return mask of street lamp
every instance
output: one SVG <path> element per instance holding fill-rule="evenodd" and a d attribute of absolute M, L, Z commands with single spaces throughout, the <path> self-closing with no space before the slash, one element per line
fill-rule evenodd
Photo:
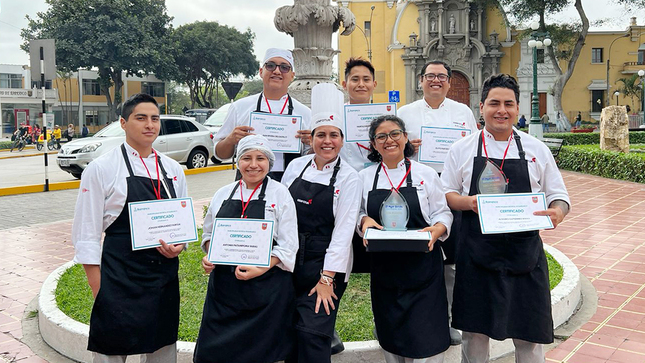
<path fill-rule="evenodd" d="M 616 91 L 615 93 L 614 91 L 614 95 L 616 98 L 616 104 L 618 107 L 618 98 L 620 93 L 618 92 L 620 91 Z"/>
<path fill-rule="evenodd" d="M 551 46 L 551 41 L 548 32 L 538 32 L 539 26 L 539 22 L 535 21 L 530 26 L 532 30 L 531 36 L 531 40 L 528 41 L 528 47 L 532 48 L 533 68 L 533 92 L 531 106 L 531 117 L 529 125 L 529 134 L 540 139 L 543 139 L 543 130 L 540 122 L 539 107 L 539 101 L 537 83 L 537 49 L 539 48 Z"/>
<path fill-rule="evenodd" d="M 371 37 L 371 26 L 373 13 L 375 9 L 375 6 L 371 6 L 370 18 L 369 23 L 370 29 L 364 29 L 366 30 L 361 29 L 358 25 L 357 27 L 362 33 L 363 34 L 366 41 L 368 58 L 371 64 L 372 60 L 372 56 Z M 370 31 L 368 35 L 365 30 Z"/>
<path fill-rule="evenodd" d="M 645 70 L 642 69 L 638 71 L 638 75 L 640 78 L 641 82 L 641 88 L 642 92 L 641 99 L 641 112 L 643 113 L 643 117 L 641 121 L 641 124 L 645 124 L 645 82 L 644 84 L 645 78 Z"/>
<path fill-rule="evenodd" d="M 610 61 L 611 47 L 613 46 L 614 42 L 622 38 L 629 37 L 631 33 L 626 33 L 614 39 L 613 40 L 610 44 L 610 45 L 609 49 L 607 53 L 606 70 L 606 94 L 607 102 L 609 105 L 609 88 L 610 90 L 609 75 Z"/>

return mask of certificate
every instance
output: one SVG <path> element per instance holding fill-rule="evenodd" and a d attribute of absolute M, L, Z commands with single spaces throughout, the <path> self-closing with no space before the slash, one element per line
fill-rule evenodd
<path fill-rule="evenodd" d="M 372 120 L 377 117 L 388 114 L 396 115 L 396 103 L 376 103 L 374 104 L 349 104 L 344 106 L 344 118 L 345 126 L 344 130 L 346 142 L 352 142 L 369 141 L 369 127 Z"/>
<path fill-rule="evenodd" d="M 483 194 L 477 195 L 477 203 L 480 226 L 483 234 L 508 233 L 554 228 L 552 222 L 549 216 L 539 216 L 533 215 L 533 212 L 547 209 L 546 201 L 544 193 L 511 193 L 509 194 Z"/>
<path fill-rule="evenodd" d="M 292 153 L 300 153 L 301 147 L 300 139 L 295 136 L 301 128 L 302 122 L 302 117 L 295 115 L 285 115 L 256 112 L 252 112 L 250 116 L 250 126 L 254 128 L 253 133 L 266 137 L 269 142 L 269 146 L 273 152 Z"/>
<path fill-rule="evenodd" d="M 215 220 L 208 255 L 208 260 L 214 264 L 225 265 L 240 265 L 270 267 L 271 252 L 273 243 L 273 220 L 217 218 Z"/>
<path fill-rule="evenodd" d="M 168 244 L 175 244 L 193 242 L 197 240 L 197 231 L 194 214 L 192 198 L 177 198 L 171 199 L 145 201 L 128 203 L 132 246 L 132 250 L 136 250 L 152 248 L 161 246 L 159 240 L 161 239 Z"/>
<path fill-rule="evenodd" d="M 431 127 L 423 126 L 420 133 L 422 142 L 419 151 L 419 161 L 425 163 L 444 164 L 448 151 L 453 143 L 471 134 L 471 129 L 436 127 Z"/>

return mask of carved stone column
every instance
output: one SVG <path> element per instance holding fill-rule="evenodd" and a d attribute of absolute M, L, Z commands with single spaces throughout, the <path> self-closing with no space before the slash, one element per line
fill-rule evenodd
<path fill-rule="evenodd" d="M 341 21 L 345 29 L 340 35 L 350 35 L 355 27 L 355 18 L 353 14 L 348 8 L 329 5 L 331 0 L 294 0 L 294 6 L 284 6 L 277 9 L 275 14 L 274 23 L 277 29 L 290 35 L 294 38 L 294 47 L 293 51 L 296 74 L 296 78 L 289 88 L 290 94 L 304 104 L 309 105 L 311 97 L 311 90 L 316 84 L 326 82 L 334 83 L 331 80 L 333 56 L 340 52 L 331 47 L 332 34 L 339 29 Z"/>

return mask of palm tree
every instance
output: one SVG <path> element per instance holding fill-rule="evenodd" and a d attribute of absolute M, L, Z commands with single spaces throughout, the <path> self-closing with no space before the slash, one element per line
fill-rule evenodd
<path fill-rule="evenodd" d="M 642 85 L 641 82 L 636 82 L 640 80 L 640 79 L 637 73 L 628 78 L 622 78 L 618 79 L 618 82 L 621 82 L 623 85 L 617 90 L 622 93 L 627 97 L 630 97 L 632 105 L 632 109 L 635 109 L 634 98 L 638 100 L 640 106 L 641 94 L 642 90 L 641 89 Z"/>

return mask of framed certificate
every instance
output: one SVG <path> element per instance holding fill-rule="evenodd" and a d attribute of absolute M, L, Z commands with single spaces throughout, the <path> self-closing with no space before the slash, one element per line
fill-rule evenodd
<path fill-rule="evenodd" d="M 273 232 L 274 222 L 270 220 L 218 218 L 214 220 L 214 225 L 208 255 L 208 259 L 212 264 L 227 265 L 241 265 L 267 267 L 270 266 L 271 253 L 273 244 Z"/>
<path fill-rule="evenodd" d="M 419 151 L 419 161 L 425 163 L 444 164 L 448 151 L 453 143 L 471 134 L 471 129 L 436 127 L 422 126 L 420 134 L 422 142 Z"/>
<path fill-rule="evenodd" d="M 480 226 L 483 234 L 509 233 L 553 228 L 552 222 L 549 216 L 539 216 L 533 215 L 533 212 L 547 209 L 546 201 L 544 193 L 510 193 L 506 194 L 481 194 L 477 195 L 477 203 Z"/>
<path fill-rule="evenodd" d="M 429 252 L 428 243 L 431 239 L 431 232 L 422 232 L 418 230 L 397 231 L 385 230 L 381 230 L 374 228 L 368 228 L 364 235 L 364 239 L 368 240 L 367 252 Z"/>
<path fill-rule="evenodd" d="M 354 142 L 369 141 L 369 127 L 372 120 L 377 117 L 388 114 L 396 115 L 396 103 L 376 103 L 372 104 L 348 104 L 344 106 L 344 123 L 345 142 Z"/>
<path fill-rule="evenodd" d="M 128 203 L 132 246 L 132 250 L 136 250 L 152 248 L 161 246 L 159 240 L 161 239 L 168 244 L 173 244 L 193 242 L 197 241 L 197 230 L 194 213 L 192 198 L 177 198 L 173 199 L 169 199 L 134 202 Z"/>
<path fill-rule="evenodd" d="M 256 112 L 252 112 L 250 116 L 250 126 L 254 128 L 253 133 L 266 137 L 269 142 L 269 146 L 273 152 L 292 153 L 300 153 L 301 149 L 301 141 L 296 136 L 302 125 L 302 117 L 295 115 L 285 115 Z"/>

